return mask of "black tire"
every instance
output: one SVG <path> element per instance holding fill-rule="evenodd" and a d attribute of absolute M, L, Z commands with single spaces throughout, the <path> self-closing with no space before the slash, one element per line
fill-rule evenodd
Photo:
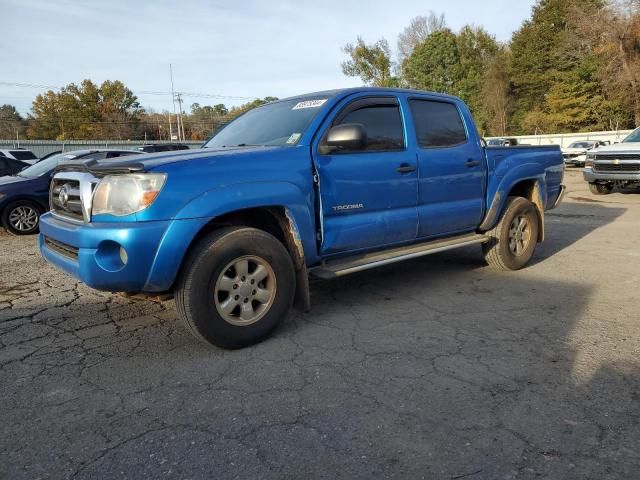
<path fill-rule="evenodd" d="M 38 233 L 39 229 L 39 219 L 42 212 L 42 208 L 34 202 L 26 200 L 19 200 L 9 204 L 3 211 L 1 217 L 2 226 L 4 227 L 7 232 L 13 235 L 30 235 Z M 14 222 L 14 215 L 18 214 L 19 211 L 34 212 L 36 216 L 35 220 L 35 224 L 32 228 L 28 228 L 22 224 L 22 227 Z M 29 219 L 32 219 L 31 214 L 29 214 Z"/>
<path fill-rule="evenodd" d="M 192 249 L 186 258 L 176 285 L 175 297 L 178 313 L 192 333 L 199 339 L 222 348 L 233 349 L 245 347 L 260 341 L 274 329 L 278 322 L 287 316 L 293 301 L 296 283 L 293 262 L 286 248 L 271 234 L 254 228 L 242 227 L 227 227 L 215 231 L 202 238 Z M 267 262 L 272 271 L 275 281 L 274 293 L 269 307 L 255 323 L 241 326 L 230 323 L 219 313 L 216 301 L 216 283 L 229 269 L 222 271 L 232 262 L 249 256 L 258 257 Z"/>
<path fill-rule="evenodd" d="M 606 195 L 611 193 L 613 189 L 613 185 L 608 183 L 590 183 L 589 188 L 592 194 L 597 195 Z"/>
<path fill-rule="evenodd" d="M 526 266 L 532 257 L 537 244 L 539 229 L 539 220 L 536 208 L 529 200 L 521 197 L 508 197 L 503 214 L 495 228 L 485 234 L 491 239 L 482 245 L 485 261 L 493 268 L 499 270 L 518 270 Z M 519 253 L 513 252 L 510 240 L 510 231 L 514 222 L 518 218 L 526 218 L 528 233 L 528 241 Z"/>

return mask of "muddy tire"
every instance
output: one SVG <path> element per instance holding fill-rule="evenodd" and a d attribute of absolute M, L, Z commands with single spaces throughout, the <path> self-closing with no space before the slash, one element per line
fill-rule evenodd
<path fill-rule="evenodd" d="M 537 243 L 539 228 L 539 221 L 535 206 L 527 199 L 520 197 L 508 197 L 502 217 L 494 229 L 485 234 L 491 239 L 482 245 L 485 261 L 493 268 L 497 270 L 518 270 L 527 265 L 534 253 Z"/>

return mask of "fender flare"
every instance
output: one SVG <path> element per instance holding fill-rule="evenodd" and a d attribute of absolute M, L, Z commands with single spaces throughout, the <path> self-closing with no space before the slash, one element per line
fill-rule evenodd
<path fill-rule="evenodd" d="M 543 175 L 539 173 L 540 166 L 536 164 L 523 164 L 509 171 L 506 176 L 499 178 L 499 184 L 492 189 L 495 191 L 490 207 L 478 229 L 483 232 L 490 230 L 495 227 L 502 215 L 508 198 L 510 193 L 517 184 L 524 182 L 532 182 L 532 188 L 526 193 L 525 198 L 529 199 L 534 205 L 538 215 L 539 223 L 538 242 L 542 242 L 545 237 L 545 197 L 543 193 L 546 187 L 546 183 Z"/>

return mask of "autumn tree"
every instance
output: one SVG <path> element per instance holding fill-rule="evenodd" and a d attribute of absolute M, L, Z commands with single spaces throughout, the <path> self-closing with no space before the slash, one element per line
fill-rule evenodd
<path fill-rule="evenodd" d="M 30 138 L 83 139 L 125 139 L 138 136 L 138 124 L 143 111 L 135 95 L 121 81 L 105 81 L 99 86 L 88 80 L 84 80 L 78 85 L 72 83 L 56 92 L 51 90 L 37 96 L 32 105 L 32 113 L 29 119 L 29 128 L 28 133 Z"/>
<path fill-rule="evenodd" d="M 186 120 L 185 123 L 190 131 L 189 137 L 193 140 L 204 140 L 210 136 L 212 132 L 216 130 L 220 125 L 224 123 L 229 112 L 228 108 L 223 104 L 219 104 L 212 106 L 207 105 L 203 106 L 197 103 L 191 104 L 191 113 Z"/>
<path fill-rule="evenodd" d="M 343 47 L 343 52 L 349 56 L 348 60 L 341 62 L 342 70 L 345 75 L 353 77 L 360 77 L 365 85 L 384 87 L 398 86 L 398 79 L 392 75 L 392 70 L 393 64 L 391 58 L 391 54 L 388 42 L 384 39 L 380 39 L 375 43 L 370 45 L 366 44 L 362 38 L 358 36 L 356 44 L 348 44 Z"/>
<path fill-rule="evenodd" d="M 495 136 L 506 136 L 509 132 L 509 123 L 513 107 L 513 98 L 511 92 L 511 84 L 509 76 L 508 67 L 510 59 L 510 54 L 507 48 L 503 47 L 498 49 L 495 55 L 490 59 L 486 65 L 483 77 L 481 96 L 486 117 L 486 126 L 488 135 Z"/>

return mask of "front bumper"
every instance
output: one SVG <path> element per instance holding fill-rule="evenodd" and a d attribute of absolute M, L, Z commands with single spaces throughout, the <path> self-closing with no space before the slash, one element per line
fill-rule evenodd
<path fill-rule="evenodd" d="M 584 166 L 586 161 L 586 155 L 582 156 L 576 157 L 564 157 L 563 161 L 565 165 L 576 166 Z"/>
<path fill-rule="evenodd" d="M 109 291 L 139 292 L 147 290 L 148 279 L 153 268 L 157 253 L 170 222 L 166 221 L 118 223 L 73 223 L 59 219 L 50 213 L 41 216 L 40 224 L 39 247 L 43 256 L 47 261 L 95 289 Z"/>
<path fill-rule="evenodd" d="M 622 172 L 612 173 L 594 172 L 592 168 L 585 168 L 583 171 L 583 177 L 586 182 L 593 183 L 599 181 L 625 181 L 640 182 L 640 173 L 636 173 Z"/>

